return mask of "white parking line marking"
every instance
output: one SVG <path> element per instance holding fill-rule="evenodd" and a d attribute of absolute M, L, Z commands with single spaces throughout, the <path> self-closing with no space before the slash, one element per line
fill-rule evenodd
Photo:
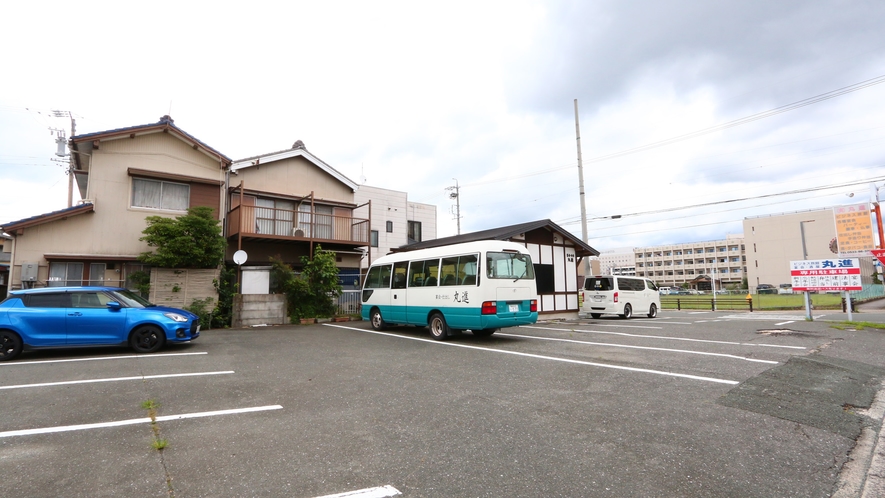
<path fill-rule="evenodd" d="M 29 435 L 43 434 L 102 428 L 151 423 L 151 418 L 145 417 L 146 418 L 133 419 L 110 422 L 53 427 L 12 431 L 0 432 L 0 438 Z M 157 422 L 216 416 L 282 409 L 282 405 L 271 405 L 265 406 L 237 409 L 233 409 L 164 416 L 155 417 Z"/>
<path fill-rule="evenodd" d="M 764 313 L 747 313 L 749 314 L 733 315 L 726 315 L 721 317 L 722 319 L 731 320 L 784 320 L 801 321 L 805 319 L 804 316 L 773 314 L 769 315 Z M 825 315 L 823 315 L 815 318 L 821 318 Z"/>
<path fill-rule="evenodd" d="M 787 321 L 774 324 L 777 326 L 785 325 L 790 323 L 794 323 L 794 320 L 791 320 Z"/>
<path fill-rule="evenodd" d="M 650 335 L 631 334 L 616 332 L 601 331 L 577 329 L 566 329 L 546 327 L 528 326 L 520 326 L 520 328 L 534 329 L 584 333 L 599 334 L 616 335 L 637 338 L 649 338 L 667 340 L 673 340 L 693 342 L 733 345 L 767 347 L 805 350 L 807 348 L 800 346 L 795 346 L 779 345 L 756 343 L 745 343 L 726 341 L 697 339 L 680 337 L 674 337 Z"/>
<path fill-rule="evenodd" d="M 651 329 L 662 330 L 664 327 L 652 326 L 630 325 L 617 325 L 597 324 L 593 324 L 599 326 L 615 328 L 628 328 Z"/>
<path fill-rule="evenodd" d="M 413 337 L 346 326 L 336 325 L 325 323 L 324 326 L 340 328 L 360 332 L 381 335 L 395 338 L 413 340 L 437 345 L 463 348 L 541 359 L 606 368 L 682 378 L 734 385 L 738 384 L 738 381 L 699 376 L 662 371 L 591 362 L 526 353 L 497 349 L 481 347 L 449 342 L 441 342 L 436 340 Z"/>
<path fill-rule="evenodd" d="M 157 353 L 141 355 L 129 355 L 105 357 L 80 358 L 74 359 L 50 360 L 28 361 L 22 361 L 6 362 L 0 363 L 0 367 L 7 366 L 17 366 L 56 363 L 109 360 L 126 359 L 138 358 L 142 359 L 177 356 L 203 355 L 207 355 L 209 352 L 190 352 L 186 353 L 165 353 L 159 354 Z"/>
<path fill-rule="evenodd" d="M 778 364 L 778 361 L 763 360 L 750 358 L 729 354 L 683 350 L 642 346 L 624 345 L 609 343 L 602 343 L 556 338 L 550 338 L 512 334 L 502 333 L 498 332 L 496 335 L 531 339 L 555 341 L 591 345 L 621 348 L 639 349 L 701 355 L 716 356 L 754 362 L 758 362 L 772 364 Z"/>
<path fill-rule="evenodd" d="M 390 485 L 386 485 L 380 487 L 368 488 L 360 490 L 347 492 L 338 494 L 326 495 L 316 498 L 384 498 L 399 495 L 402 493 Z"/>
<path fill-rule="evenodd" d="M 123 381 L 140 380 L 168 378 L 211 375 L 232 374 L 235 371 L 216 371 L 214 372 L 203 372 L 191 373 L 169 374 L 149 375 L 125 377 L 92 379 L 72 381 L 64 381 L 44 383 L 16 385 L 4 386 L 0 385 L 0 390 L 39 387 L 57 386 L 66 385 Z"/>

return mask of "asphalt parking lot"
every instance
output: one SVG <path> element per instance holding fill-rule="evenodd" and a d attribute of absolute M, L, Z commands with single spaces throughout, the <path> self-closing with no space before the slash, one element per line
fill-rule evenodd
<path fill-rule="evenodd" d="M 376 333 L 364 322 L 206 331 L 193 343 L 167 347 L 158 354 L 137 356 L 125 349 L 86 349 L 29 353 L 0 366 L 0 473 L 3 477 L 2 496 L 405 496 L 410 497 L 499 496 L 792 496 L 811 497 L 861 491 L 867 466 L 850 478 L 843 470 L 844 463 L 858 460 L 854 441 L 877 433 L 881 416 L 868 412 L 885 376 L 885 330 L 832 327 L 842 316 L 819 314 L 814 322 L 805 322 L 803 313 L 663 312 L 658 319 L 606 319 L 552 322 L 505 330 L 486 339 L 466 334 L 443 343 L 430 340 L 427 330 L 407 327 Z M 885 316 L 865 313 L 854 319 L 881 322 Z M 158 405 L 154 425 L 144 403 Z M 162 452 L 153 448 L 157 439 L 167 443 Z"/>

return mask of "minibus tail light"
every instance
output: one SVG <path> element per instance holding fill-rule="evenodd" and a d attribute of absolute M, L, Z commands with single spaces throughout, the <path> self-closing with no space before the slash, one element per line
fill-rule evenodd
<path fill-rule="evenodd" d="M 537 312 L 537 300 L 531 300 L 530 305 L 530 311 L 533 312 Z"/>
<path fill-rule="evenodd" d="M 482 303 L 481 315 L 493 315 L 497 313 L 497 305 L 496 301 L 486 301 Z"/>
<path fill-rule="evenodd" d="M 613 300 L 616 304 L 618 301 L 618 293 L 616 290 L 613 294 Z"/>

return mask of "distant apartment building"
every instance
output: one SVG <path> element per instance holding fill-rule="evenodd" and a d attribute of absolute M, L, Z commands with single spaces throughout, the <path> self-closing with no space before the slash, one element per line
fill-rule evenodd
<path fill-rule="evenodd" d="M 746 273 L 746 261 L 745 246 L 743 234 L 727 235 L 725 240 L 709 241 L 635 248 L 633 252 L 635 257 L 636 275 L 652 279 L 660 286 L 679 286 L 706 277 L 715 276 L 717 288 L 741 283 Z"/>
<path fill-rule="evenodd" d="M 599 270 L 598 274 L 607 275 L 635 275 L 636 270 L 634 253 L 631 248 L 621 248 L 603 252 L 598 256 L 599 266 Z"/>

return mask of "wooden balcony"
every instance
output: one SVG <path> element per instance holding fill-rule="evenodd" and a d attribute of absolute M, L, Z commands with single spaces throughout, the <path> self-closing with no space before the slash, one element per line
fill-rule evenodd
<path fill-rule="evenodd" d="M 368 246 L 370 239 L 370 221 L 366 219 L 327 214 L 243 205 L 233 208 L 228 214 L 227 238 L 239 235 L 245 238 L 275 240 L 306 241 L 346 244 L 356 246 Z"/>

